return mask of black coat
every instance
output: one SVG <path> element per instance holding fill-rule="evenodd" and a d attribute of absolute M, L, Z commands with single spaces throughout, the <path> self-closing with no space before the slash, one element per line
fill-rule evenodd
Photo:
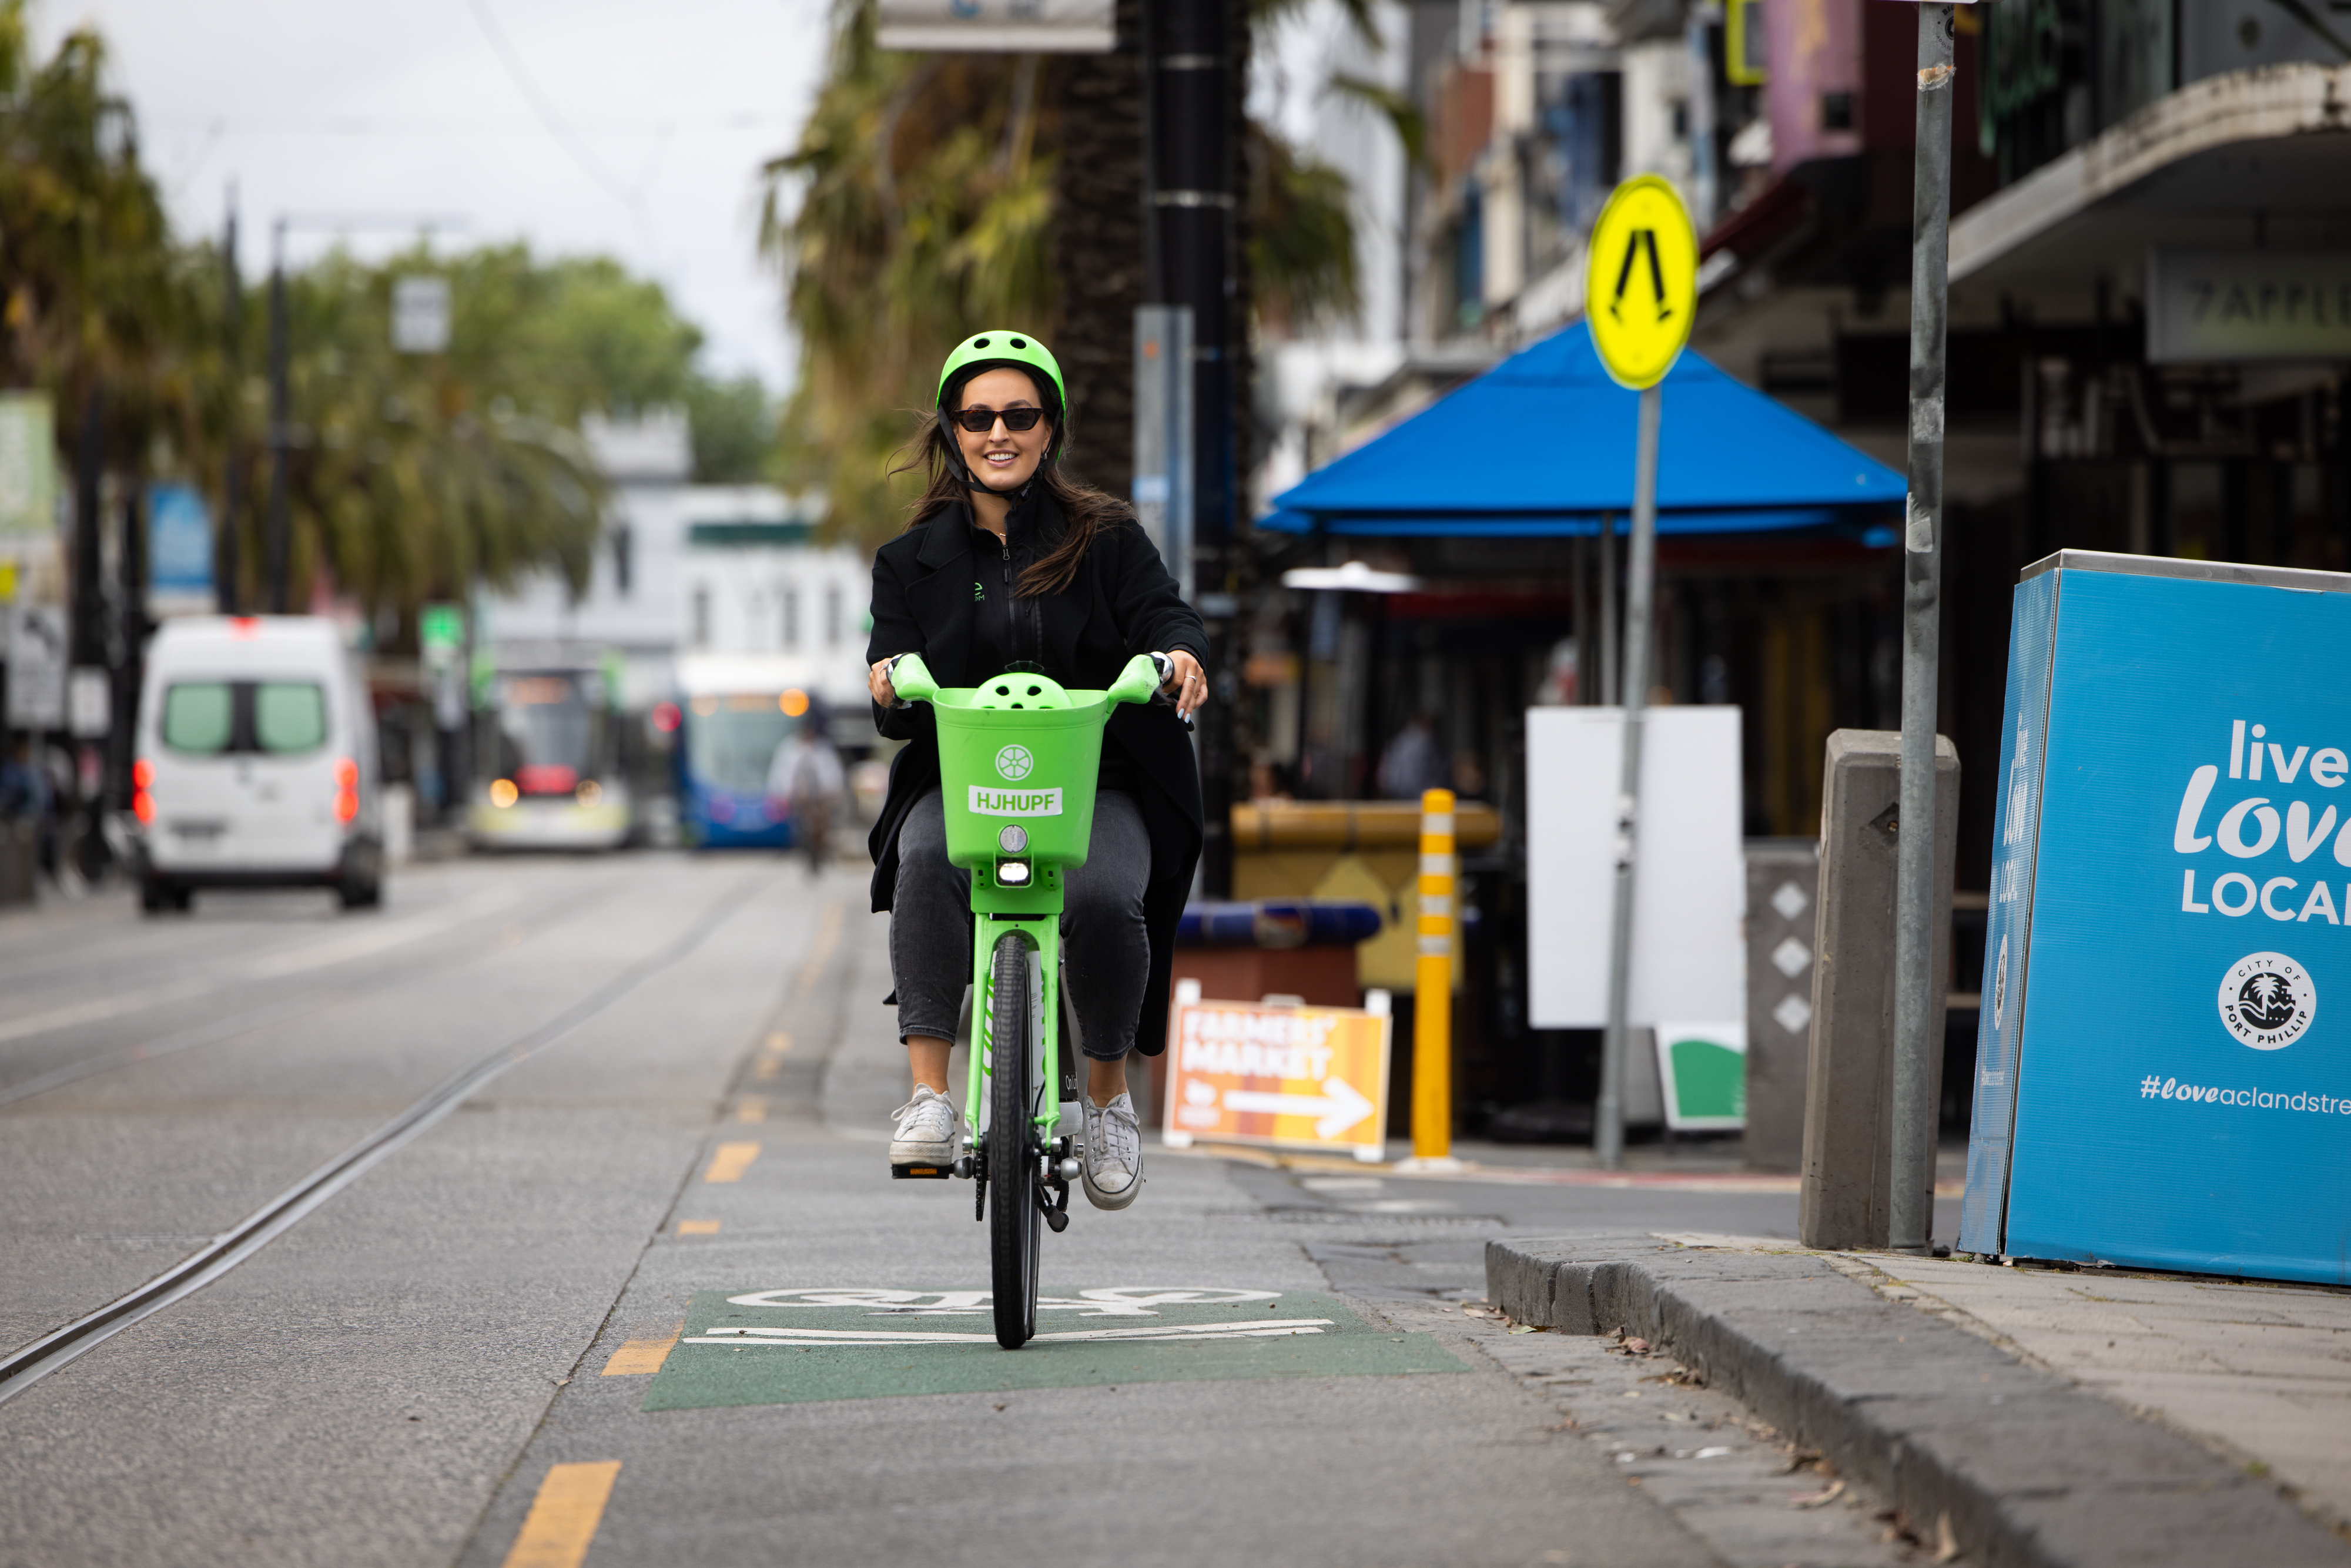
<path fill-rule="evenodd" d="M 1135 653 L 1184 649 L 1206 663 L 1207 636 L 1147 536 L 1130 520 L 1098 533 L 1070 587 L 1038 599 L 1049 673 L 1077 689 L 1107 689 Z M 1202 845 L 1205 821 L 1196 764 L 1189 737 L 1171 706 L 1122 704 L 1107 721 L 1103 743 L 1124 750 L 1139 785 L 1137 800 L 1152 849 L 1152 869 L 1144 904 L 1152 958 L 1136 1040 L 1143 1055 L 1163 1051 L 1176 931 Z M 917 653 L 942 687 L 970 687 L 995 672 L 969 669 L 977 574 L 968 511 L 959 504 L 909 529 L 876 550 L 868 664 L 904 653 Z M 900 828 L 915 801 L 941 780 L 935 722 L 928 704 L 874 709 L 882 734 L 908 741 L 893 762 L 886 800 L 868 842 L 877 867 L 871 885 L 873 910 L 889 910 L 894 896 Z M 1032 527 L 1039 554 L 1061 536 L 1063 519 L 1050 496 L 1040 490 L 1014 528 Z"/>

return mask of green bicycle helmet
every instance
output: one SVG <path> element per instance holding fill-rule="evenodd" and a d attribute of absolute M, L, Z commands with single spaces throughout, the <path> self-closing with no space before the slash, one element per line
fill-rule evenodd
<path fill-rule="evenodd" d="M 1040 340 L 1024 332 L 999 329 L 981 332 L 965 340 L 951 351 L 942 367 L 935 397 L 935 417 L 946 440 L 946 449 L 967 487 L 981 485 L 963 463 L 946 405 L 951 390 L 984 370 L 1011 368 L 1043 373 L 1040 390 L 1047 401 L 1046 416 L 1052 428 L 1052 437 L 1038 471 L 1057 461 L 1066 443 L 1068 395 L 1057 359 Z"/>

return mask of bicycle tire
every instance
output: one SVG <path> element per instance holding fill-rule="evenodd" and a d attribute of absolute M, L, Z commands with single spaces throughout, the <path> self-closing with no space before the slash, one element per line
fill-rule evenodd
<path fill-rule="evenodd" d="M 992 957 L 988 1156 L 991 1194 L 992 1304 L 996 1336 L 1002 1349 L 1019 1349 L 1034 1334 L 1042 1217 L 1035 1195 L 1034 1151 L 1030 1147 L 1030 1085 L 1035 1001 L 1028 946 L 1018 934 L 1008 932 L 999 938 Z"/>

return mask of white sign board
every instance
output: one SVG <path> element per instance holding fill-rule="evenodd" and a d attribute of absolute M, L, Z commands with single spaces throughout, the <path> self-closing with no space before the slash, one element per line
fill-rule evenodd
<path fill-rule="evenodd" d="M 875 43 L 883 49 L 957 52 L 1111 52 L 1115 43 L 1113 0 L 879 0 Z"/>
<path fill-rule="evenodd" d="M 1734 706 L 1669 706 L 1646 709 L 1642 753 L 1641 820 L 1637 831 L 1629 1022 L 1648 1026 L 1667 1019 L 1740 1019 L 1745 1016 L 1740 710 Z M 1614 841 L 1624 718 L 1620 708 L 1550 706 L 1528 710 L 1527 726 L 1530 1021 L 1537 1028 L 1604 1027 L 1615 862 Z"/>
<path fill-rule="evenodd" d="M 109 671 L 96 666 L 77 666 L 71 670 L 68 695 L 68 726 L 72 735 L 78 739 L 98 739 L 109 735 L 111 726 L 111 687 Z"/>
<path fill-rule="evenodd" d="M 2351 359 L 2351 253 L 2338 251 L 2155 249 L 2149 252 L 2147 315 L 2147 359 L 2153 363 L 2272 360 L 2305 361 Z"/>
<path fill-rule="evenodd" d="M 50 396 L 45 392 L 0 393 L 0 535 L 37 536 L 53 535 L 57 532 L 54 413 Z"/>
<path fill-rule="evenodd" d="M 65 727 L 68 656 L 68 622 L 64 607 L 46 604 L 21 604 L 8 618 L 6 717 L 9 727 L 26 730 L 56 730 Z"/>
<path fill-rule="evenodd" d="M 398 353 L 435 354 L 446 351 L 450 339 L 451 295 L 449 280 L 436 276 L 423 275 L 400 277 L 393 284 L 392 343 Z"/>

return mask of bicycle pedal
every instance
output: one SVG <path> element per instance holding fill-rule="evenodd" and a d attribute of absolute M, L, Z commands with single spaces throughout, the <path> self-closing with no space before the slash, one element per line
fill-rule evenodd
<path fill-rule="evenodd" d="M 953 1172 L 947 1164 L 932 1162 L 919 1163 L 893 1163 L 891 1166 L 892 1179 L 948 1179 Z"/>

